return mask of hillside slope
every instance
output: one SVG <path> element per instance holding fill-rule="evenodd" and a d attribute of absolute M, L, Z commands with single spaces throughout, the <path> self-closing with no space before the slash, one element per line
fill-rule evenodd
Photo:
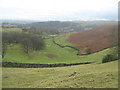
<path fill-rule="evenodd" d="M 78 56 L 76 55 L 76 51 L 70 48 L 61 48 L 58 46 L 54 44 L 53 43 L 51 39 L 48 39 L 44 42 L 46 42 L 46 45 L 45 49 L 42 50 L 37 52 L 31 52 L 29 55 L 27 54 L 23 51 L 21 46 L 19 45 L 14 44 L 9 46 L 6 53 L 4 59 L 3 57 L 3 62 L 11 62 L 26 63 L 39 63 L 43 64 L 52 63 L 50 64 L 57 63 L 74 63 L 89 62 L 101 62 L 103 57 L 110 52 L 111 49 L 109 48 L 104 50 L 97 53 L 92 54 L 90 55 L 82 56 Z M 57 38 L 56 40 L 58 40 Z"/>
<path fill-rule="evenodd" d="M 112 62 L 111 62 L 103 64 L 93 64 L 85 65 L 69 66 L 65 67 L 49 68 L 3 68 L 3 88 L 117 88 L 118 86 L 118 61 L 114 61 Z"/>
<path fill-rule="evenodd" d="M 111 46 L 115 43 L 117 42 L 117 32 L 118 28 L 117 30 L 117 25 L 103 25 L 105 26 L 101 26 L 90 30 L 87 30 L 81 31 L 70 36 L 68 40 L 70 42 L 75 46 L 81 49 L 89 48 L 91 51 L 91 52 L 95 52 L 100 50 Z"/>

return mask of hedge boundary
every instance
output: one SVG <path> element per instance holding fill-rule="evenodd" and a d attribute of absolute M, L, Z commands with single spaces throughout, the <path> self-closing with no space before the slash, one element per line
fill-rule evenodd
<path fill-rule="evenodd" d="M 95 62 L 90 62 L 76 63 L 72 63 L 68 64 L 64 63 L 54 64 L 42 64 L 28 63 L 23 63 L 9 62 L 0 62 L 0 66 L 5 67 L 11 67 L 15 68 L 13 67 L 18 68 L 37 68 L 50 67 L 57 67 L 70 66 L 77 65 L 86 64 L 90 64 Z"/>

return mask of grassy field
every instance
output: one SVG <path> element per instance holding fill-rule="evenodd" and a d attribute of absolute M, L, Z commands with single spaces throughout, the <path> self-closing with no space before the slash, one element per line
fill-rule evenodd
<path fill-rule="evenodd" d="M 60 44 L 65 45 L 73 45 L 71 43 L 66 40 L 70 37 L 70 34 L 71 36 L 74 32 L 73 31 L 73 33 L 61 34 L 56 37 L 55 36 L 55 41 Z"/>
<path fill-rule="evenodd" d="M 85 65 L 69 66 L 65 67 L 47 68 L 3 68 L 3 88 L 117 88 L 118 86 L 118 61 L 114 61 L 112 62 L 101 64 L 93 64 Z"/>
<path fill-rule="evenodd" d="M 2 31 L 7 32 L 16 31 L 17 32 L 21 32 L 23 30 L 20 28 L 3 28 Z"/>
<path fill-rule="evenodd" d="M 9 46 L 6 53 L 5 58 L 4 56 L 3 61 L 11 61 L 15 62 L 30 63 L 72 63 L 87 62 L 101 62 L 101 61 L 104 56 L 105 55 L 109 53 L 110 49 L 108 49 L 101 51 L 100 52 L 89 55 L 81 56 L 77 56 L 76 53 L 78 53 L 74 50 L 70 48 L 61 48 L 53 43 L 51 39 L 47 39 L 45 40 L 46 46 L 46 47 L 42 50 L 38 52 L 33 52 L 28 55 L 29 54 L 24 53 L 21 46 L 19 45 L 14 45 L 14 44 Z M 56 40 L 58 43 L 62 43 L 62 40 L 65 45 L 65 38 L 61 36 L 62 37 L 56 38 Z M 70 44 L 68 43 L 66 42 L 66 44 Z"/>

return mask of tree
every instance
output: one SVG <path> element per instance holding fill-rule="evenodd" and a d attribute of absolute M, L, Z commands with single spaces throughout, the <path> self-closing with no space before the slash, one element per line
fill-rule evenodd
<path fill-rule="evenodd" d="M 11 32 L 3 32 L 2 39 L 3 43 L 2 48 L 3 46 L 2 55 L 3 59 L 6 52 L 7 48 L 8 45 L 13 44 L 21 44 L 21 45 L 26 53 L 29 54 L 29 52 L 43 49 L 43 48 L 45 45 L 43 39 L 42 40 L 41 36 L 39 36 L 31 34 L 25 33 Z"/>
<path fill-rule="evenodd" d="M 43 35 L 55 34 L 59 34 L 59 31 L 57 29 L 51 28 L 50 29 L 46 28 L 25 28 L 21 30 L 24 32 L 26 32 L 34 34 Z"/>
<path fill-rule="evenodd" d="M 32 52 L 32 42 L 29 38 L 25 38 L 21 41 L 21 45 L 22 45 L 24 49 L 24 53 L 25 51 L 28 55 L 31 50 Z"/>

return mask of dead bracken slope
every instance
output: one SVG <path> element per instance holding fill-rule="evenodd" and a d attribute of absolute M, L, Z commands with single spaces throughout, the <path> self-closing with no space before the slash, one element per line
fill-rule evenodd
<path fill-rule="evenodd" d="M 81 31 L 72 35 L 68 38 L 69 43 L 70 42 L 75 46 L 81 49 L 88 48 L 92 51 L 90 52 L 95 52 L 103 49 L 104 48 L 110 47 L 111 46 L 115 43 L 117 42 L 117 32 L 118 28 L 117 30 L 117 25 L 103 25 L 105 26 L 101 26 L 90 30 L 87 30 Z"/>

